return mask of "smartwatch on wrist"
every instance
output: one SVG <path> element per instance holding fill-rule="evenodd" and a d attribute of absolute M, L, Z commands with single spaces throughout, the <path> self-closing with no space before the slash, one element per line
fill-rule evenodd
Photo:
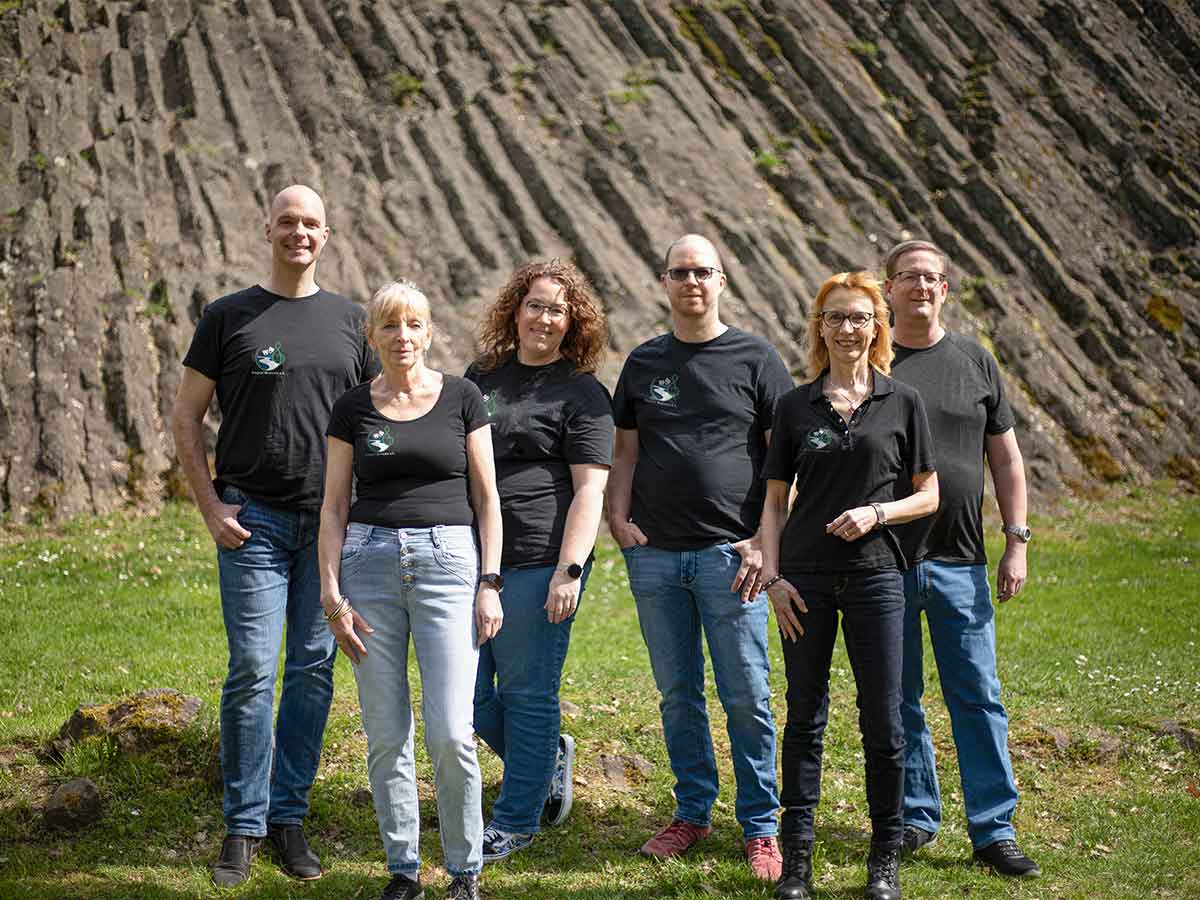
<path fill-rule="evenodd" d="M 487 573 L 479 575 L 478 584 L 481 586 L 485 584 L 491 585 L 498 591 L 502 590 L 504 581 L 503 577 L 497 573 Z"/>
<path fill-rule="evenodd" d="M 584 567 L 576 563 L 559 563 L 556 567 L 556 571 L 564 572 L 573 580 L 578 580 L 582 575 Z"/>
<path fill-rule="evenodd" d="M 1022 525 L 1005 525 L 1002 530 L 1004 534 L 1013 536 L 1023 543 L 1028 543 L 1032 536 L 1032 532 L 1029 527 Z"/>

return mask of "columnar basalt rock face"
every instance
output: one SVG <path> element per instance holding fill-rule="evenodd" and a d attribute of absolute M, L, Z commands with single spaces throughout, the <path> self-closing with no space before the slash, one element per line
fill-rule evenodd
<path fill-rule="evenodd" d="M 321 284 L 364 300 L 379 283 L 402 274 L 424 287 L 435 304 L 434 364 L 458 371 L 469 360 L 479 315 L 513 267 L 533 256 L 572 256 L 596 282 L 610 317 L 613 353 L 603 374 L 611 382 L 626 351 L 665 326 L 666 310 L 655 276 L 665 245 L 685 230 L 710 234 L 725 253 L 728 320 L 770 338 L 799 372 L 806 310 L 817 285 L 834 270 L 879 266 L 886 246 L 905 237 L 932 237 L 954 255 L 949 321 L 994 349 L 1013 397 L 1033 483 L 1044 492 L 1164 475 L 1198 478 L 1192 450 L 1200 391 L 1200 8 L 1161 0 L 949 2 L 945 0 L 621 2 L 186 0 L 24 0 L 0 12 L 0 513 L 16 522 L 41 508 L 59 517 L 161 498 L 172 480 L 173 452 L 166 427 L 186 345 L 203 304 L 264 276 L 264 212 L 275 189 L 300 180 L 324 193 L 334 234 L 319 269 Z"/>

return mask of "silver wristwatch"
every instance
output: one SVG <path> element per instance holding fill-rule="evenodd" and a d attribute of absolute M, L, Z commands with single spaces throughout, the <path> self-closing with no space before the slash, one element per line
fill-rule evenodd
<path fill-rule="evenodd" d="M 1005 525 L 1002 530 L 1006 534 L 1011 534 L 1023 543 L 1028 543 L 1032 536 L 1032 531 L 1028 526 L 1020 525 Z"/>

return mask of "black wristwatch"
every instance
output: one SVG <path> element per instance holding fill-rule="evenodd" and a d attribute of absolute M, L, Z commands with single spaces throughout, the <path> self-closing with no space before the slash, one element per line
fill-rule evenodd
<path fill-rule="evenodd" d="M 478 582 L 480 586 L 487 584 L 492 586 L 498 591 L 503 590 L 504 579 L 499 573 L 484 573 L 479 576 Z"/>
<path fill-rule="evenodd" d="M 583 575 L 583 566 L 577 563 L 559 563 L 556 567 L 557 571 L 565 572 L 572 580 L 577 580 Z"/>
<path fill-rule="evenodd" d="M 1011 534 L 1023 543 L 1028 543 L 1032 536 L 1032 531 L 1028 526 L 1014 525 L 1005 525 L 1002 530 L 1004 534 Z"/>

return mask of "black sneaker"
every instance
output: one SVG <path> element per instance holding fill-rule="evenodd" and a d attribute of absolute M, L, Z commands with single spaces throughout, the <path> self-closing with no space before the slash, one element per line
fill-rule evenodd
<path fill-rule="evenodd" d="M 869 900 L 900 900 L 901 896 L 898 873 L 900 852 L 900 848 L 885 848 L 872 844 L 867 862 L 867 883 L 865 897 Z"/>
<path fill-rule="evenodd" d="M 478 875 L 459 875 L 454 878 L 449 887 L 446 894 L 446 900 L 479 900 Z"/>
<path fill-rule="evenodd" d="M 811 896 L 812 855 L 813 845 L 812 839 L 802 839 L 794 835 L 783 834 L 780 841 L 783 859 L 781 876 L 776 885 L 774 896 L 780 900 L 810 900 Z"/>
<path fill-rule="evenodd" d="M 261 839 L 242 835 L 227 835 L 224 840 L 220 854 L 213 867 L 211 876 L 213 884 L 219 887 L 234 887 L 243 883 L 249 878 L 252 859 L 259 849 Z"/>
<path fill-rule="evenodd" d="M 922 847 L 934 841 L 937 834 L 911 825 L 907 825 L 903 827 L 902 848 L 902 855 L 907 857 L 913 855 Z"/>
<path fill-rule="evenodd" d="M 306 881 L 319 879 L 323 874 L 320 860 L 310 848 L 300 824 L 268 824 L 268 838 L 273 846 L 281 868 L 288 875 L 299 880 Z"/>
<path fill-rule="evenodd" d="M 1033 878 L 1041 875 L 1040 867 L 1021 851 L 1015 840 L 1003 839 L 974 851 L 974 861 L 988 867 L 998 874 L 1011 877 Z"/>
<path fill-rule="evenodd" d="M 570 735 L 560 734 L 556 762 L 549 793 L 544 807 L 543 816 L 548 825 L 555 826 L 562 824 L 571 810 L 573 799 L 573 766 L 575 751 L 575 741 Z"/>
<path fill-rule="evenodd" d="M 423 889 L 419 881 L 398 873 L 393 876 L 377 900 L 421 900 L 424 896 Z"/>

